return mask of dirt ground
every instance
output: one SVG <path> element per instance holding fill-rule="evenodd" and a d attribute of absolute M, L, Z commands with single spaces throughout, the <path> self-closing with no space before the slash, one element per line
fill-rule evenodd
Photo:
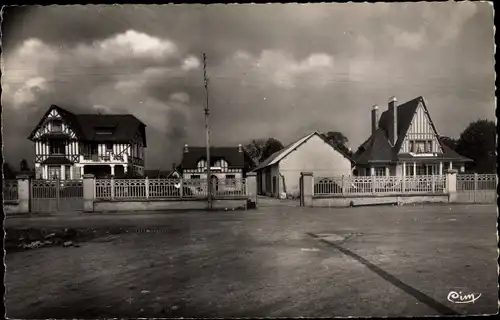
<path fill-rule="evenodd" d="M 7 233 L 29 228 L 51 230 L 68 228 L 101 230 L 79 242 L 80 247 L 51 246 L 17 252 L 8 252 L 5 259 L 7 268 L 5 280 L 7 318 L 177 317 L 243 317 L 418 316 L 452 314 L 493 314 L 498 311 L 497 266 L 496 207 L 484 205 L 456 206 L 429 206 L 347 208 L 343 209 L 276 207 L 267 207 L 252 211 L 163 213 L 26 218 L 14 218 L 6 220 Z M 457 304 L 446 300 L 450 291 L 481 294 L 479 300 L 469 304 Z"/>

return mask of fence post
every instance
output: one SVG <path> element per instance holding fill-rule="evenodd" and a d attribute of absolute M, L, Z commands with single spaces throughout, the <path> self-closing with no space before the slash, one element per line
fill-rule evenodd
<path fill-rule="evenodd" d="M 342 175 L 342 179 L 341 183 L 342 189 L 341 188 L 342 195 L 345 195 L 345 179 L 344 175 Z"/>
<path fill-rule="evenodd" d="M 473 198 L 475 204 L 477 200 L 478 183 L 478 174 L 476 173 L 474 173 L 474 189 Z"/>
<path fill-rule="evenodd" d="M 111 176 L 110 181 L 110 186 L 111 190 L 110 191 L 110 195 L 111 199 L 114 199 L 115 197 L 115 183 L 114 178 L 115 177 Z"/>
<path fill-rule="evenodd" d="M 314 190 L 314 182 L 313 173 L 311 172 L 301 172 L 301 180 L 300 180 L 302 184 L 301 190 L 302 190 L 300 205 L 303 206 L 313 206 L 313 200 L 312 198 Z"/>
<path fill-rule="evenodd" d="M 179 185 L 180 191 L 179 189 L 180 195 L 180 196 L 182 199 L 184 195 L 183 193 L 184 189 L 183 188 L 183 181 L 184 183 L 182 176 L 179 181 Z"/>
<path fill-rule="evenodd" d="M 431 175 L 431 179 L 432 193 L 435 193 L 435 176 L 433 175 Z"/>
<path fill-rule="evenodd" d="M 402 193 L 404 194 L 406 190 L 406 177 L 405 170 L 403 170 L 402 179 Z"/>
<path fill-rule="evenodd" d="M 371 190 L 372 188 L 372 192 L 374 195 L 375 191 L 375 177 L 373 174 L 371 177 L 372 186 Z"/>
<path fill-rule="evenodd" d="M 83 177 L 83 192 L 84 208 L 84 212 L 92 212 L 94 211 L 95 189 L 95 182 L 94 175 L 92 174 L 84 174 Z"/>
<path fill-rule="evenodd" d="M 448 194 L 449 202 L 456 202 L 457 198 L 457 175 L 456 177 L 457 170 L 453 169 L 449 169 L 447 170 L 446 171 L 446 190 Z"/>
<path fill-rule="evenodd" d="M 146 199 L 149 199 L 149 179 L 147 176 L 145 179 L 145 195 Z"/>
<path fill-rule="evenodd" d="M 29 213 L 30 211 L 30 180 L 28 175 L 19 175 L 16 177 L 18 186 L 17 185 L 18 191 L 18 213 Z"/>

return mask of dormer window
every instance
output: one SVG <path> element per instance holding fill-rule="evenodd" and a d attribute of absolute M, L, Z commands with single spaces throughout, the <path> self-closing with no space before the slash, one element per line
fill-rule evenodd
<path fill-rule="evenodd" d="M 432 140 L 427 141 L 423 140 L 419 140 L 415 141 L 411 141 L 409 142 L 409 146 L 410 152 L 415 153 L 432 153 Z"/>
<path fill-rule="evenodd" d="M 221 168 L 222 170 L 226 170 L 228 167 L 228 163 L 223 159 L 221 159 L 216 161 L 214 166 L 217 167 Z"/>
<path fill-rule="evenodd" d="M 206 161 L 204 160 L 200 160 L 197 165 L 198 171 L 202 171 L 206 169 Z"/>
<path fill-rule="evenodd" d="M 62 132 L 62 121 L 60 120 L 52 120 L 51 123 L 51 132 Z"/>
<path fill-rule="evenodd" d="M 100 135 L 112 135 L 114 131 L 114 128 L 112 127 L 99 127 L 95 128 L 95 134 Z"/>

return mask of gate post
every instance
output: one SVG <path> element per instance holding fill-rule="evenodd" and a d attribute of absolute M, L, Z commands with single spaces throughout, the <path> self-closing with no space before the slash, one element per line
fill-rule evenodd
<path fill-rule="evenodd" d="M 247 208 L 255 208 L 257 204 L 257 174 L 254 172 L 248 172 L 246 176 L 246 182 L 245 180 L 246 188 L 246 194 L 248 199 Z"/>
<path fill-rule="evenodd" d="M 18 188 L 18 213 L 29 213 L 30 211 L 30 180 L 28 175 L 19 175 L 15 178 L 17 178 Z"/>
<path fill-rule="evenodd" d="M 94 211 L 95 189 L 95 184 L 94 175 L 92 174 L 84 174 L 83 177 L 83 192 L 84 208 L 84 212 L 92 212 Z"/>
<path fill-rule="evenodd" d="M 478 174 L 476 173 L 474 173 L 474 195 L 473 193 L 474 199 L 474 203 L 478 202 L 477 201 L 478 184 Z"/>
<path fill-rule="evenodd" d="M 448 169 L 446 172 L 446 190 L 448 194 L 449 203 L 450 202 L 456 202 L 457 198 L 457 180 L 456 178 L 457 170 L 453 169 Z"/>
<path fill-rule="evenodd" d="M 300 181 L 301 185 L 301 189 L 302 193 L 300 197 L 300 204 L 301 206 L 312 207 L 313 205 L 312 197 L 314 192 L 314 182 L 313 173 L 311 172 L 301 172 L 301 177 Z"/>

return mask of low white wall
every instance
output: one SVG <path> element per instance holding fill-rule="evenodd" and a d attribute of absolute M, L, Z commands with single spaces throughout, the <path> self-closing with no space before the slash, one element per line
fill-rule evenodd
<path fill-rule="evenodd" d="M 178 210 L 192 210 L 207 209 L 208 205 L 206 199 L 192 199 L 188 200 L 166 199 L 157 200 L 159 199 L 150 200 L 102 200 L 94 202 L 94 212 L 119 211 L 148 211 L 167 210 L 171 209 Z M 247 198 L 240 199 L 221 199 L 213 200 L 213 209 L 226 209 L 246 208 L 247 202 Z"/>
<path fill-rule="evenodd" d="M 317 196 L 312 196 L 312 207 L 343 207 L 369 205 L 384 204 L 401 204 L 424 203 L 449 203 L 449 196 L 446 194 L 439 195 L 433 194 L 427 195 L 398 195 L 376 196 L 351 196 L 339 197 Z"/>

